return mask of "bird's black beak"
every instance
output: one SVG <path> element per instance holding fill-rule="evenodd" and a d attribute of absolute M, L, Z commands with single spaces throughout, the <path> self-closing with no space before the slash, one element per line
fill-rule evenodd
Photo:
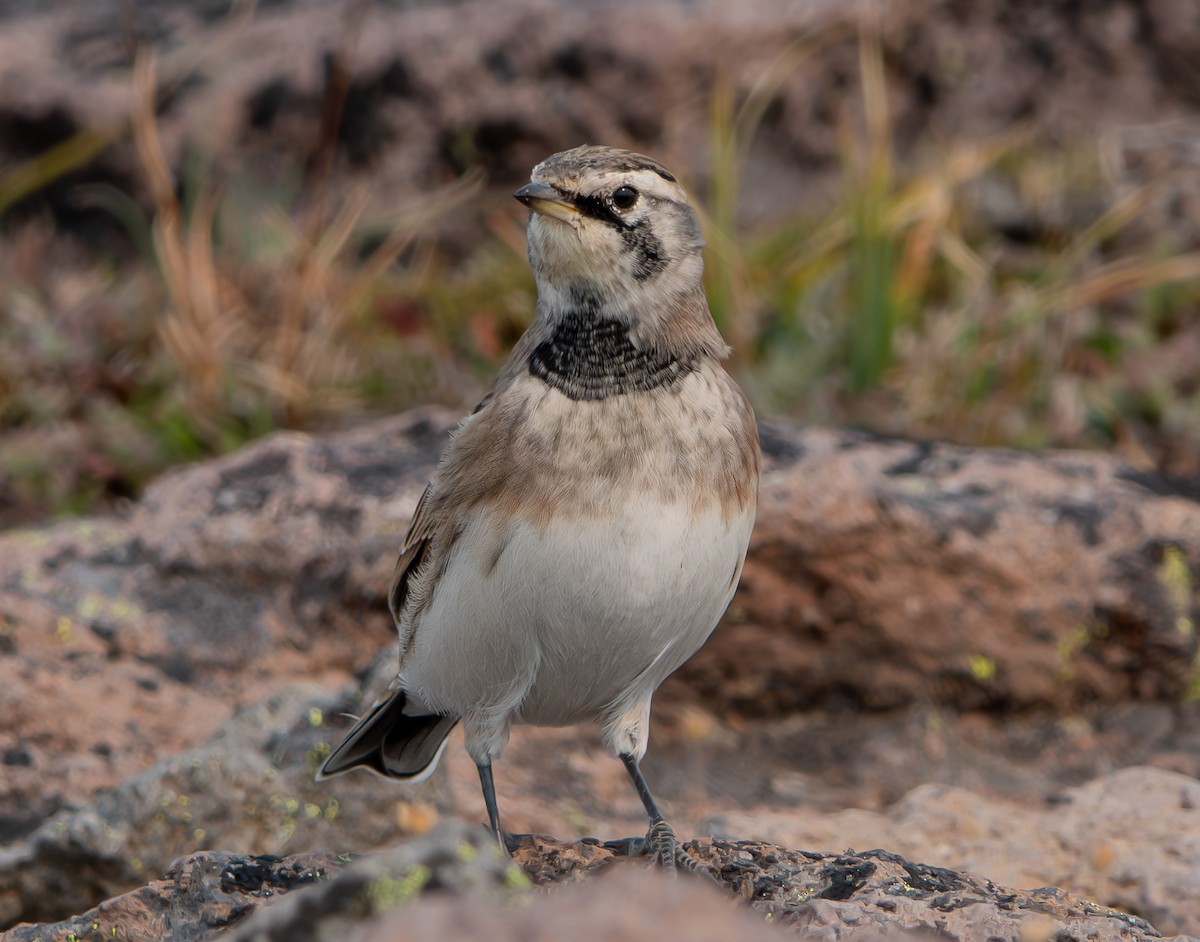
<path fill-rule="evenodd" d="M 566 221 L 578 215 L 578 210 L 560 191 L 550 184 L 542 182 L 530 182 L 514 192 L 513 197 L 537 213 Z"/>

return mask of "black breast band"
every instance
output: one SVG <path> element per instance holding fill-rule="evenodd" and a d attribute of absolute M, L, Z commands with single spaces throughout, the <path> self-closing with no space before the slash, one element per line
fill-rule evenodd
<path fill-rule="evenodd" d="M 590 311 L 571 311 L 559 321 L 552 336 L 537 346 L 528 360 L 531 373 L 575 400 L 596 400 L 634 392 L 646 391 L 673 384 L 691 371 L 691 364 L 657 350 L 636 348 L 630 339 L 628 325 L 617 320 L 600 318 Z"/>

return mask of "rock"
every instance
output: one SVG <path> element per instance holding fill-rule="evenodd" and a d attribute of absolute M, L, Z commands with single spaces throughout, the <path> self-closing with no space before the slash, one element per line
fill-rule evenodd
<path fill-rule="evenodd" d="M 1198 618 L 1200 609 L 1200 490 L 1196 482 L 1172 482 L 1106 455 L 1080 452 L 1025 453 L 886 439 L 850 432 L 779 427 L 765 435 L 774 463 L 764 479 L 749 561 L 725 626 L 676 677 L 706 702 L 743 715 L 776 715 L 838 700 L 869 709 L 891 708 L 925 700 L 968 708 L 1074 707 L 1089 702 L 1179 700 L 1197 691 Z"/>
<path fill-rule="evenodd" d="M 599 879 L 534 895 L 517 908 L 500 901 L 479 901 L 467 908 L 451 900 L 428 899 L 415 906 L 397 909 L 385 915 L 365 936 L 367 942 L 402 942 L 431 939 L 462 940 L 486 938 L 498 942 L 553 942 L 564 938 L 619 939 L 628 942 L 657 942 L 667 934 L 680 939 L 736 939 L 748 942 L 769 942 L 789 938 L 787 933 L 764 922 L 704 882 L 693 879 L 674 880 L 632 865 L 613 866 Z"/>
<path fill-rule="evenodd" d="M 403 833 L 404 815 L 397 815 L 388 800 L 365 781 L 350 782 L 336 794 L 313 783 L 313 756 L 303 751 L 294 756 L 281 743 L 291 728 L 308 726 L 306 718 L 324 699 L 316 687 L 290 688 L 265 703 L 245 708 L 205 745 L 167 758 L 110 789 L 100 791 L 91 803 L 53 815 L 25 839 L 0 849 L 0 925 L 17 918 L 47 920 L 86 908 L 145 880 L 148 873 L 162 872 L 177 854 L 216 845 L 241 853 L 327 845 L 354 833 L 356 827 L 368 827 L 385 842 L 395 842 Z M 366 796 L 369 806 L 363 807 L 355 795 Z"/>
<path fill-rule="evenodd" d="M 400 788 L 360 774 L 317 785 L 312 770 L 329 743 L 328 731 L 311 721 L 314 710 L 330 709 L 331 699 L 309 687 L 297 687 L 235 715 L 210 744 L 162 761 L 79 809 L 52 817 L 28 838 L 0 851 L 0 917 L 52 922 L 141 883 L 147 874 L 170 869 L 174 854 L 212 845 L 240 853 L 295 854 L 308 848 L 335 845 L 364 850 L 389 846 L 451 816 L 477 821 L 484 817 L 473 770 L 459 743 L 454 743 L 438 773 L 426 784 Z M 781 800 L 782 790 L 741 810 L 712 814 L 713 792 L 700 801 L 672 802 L 670 815 L 681 833 L 712 832 L 727 844 L 739 836 L 804 847 L 887 847 L 912 859 L 934 860 L 941 866 L 989 874 L 996 882 L 1019 886 L 1066 885 L 1100 903 L 1144 915 L 1163 931 L 1181 931 L 1200 922 L 1200 899 L 1193 876 L 1200 863 L 1195 817 L 1200 806 L 1200 781 L 1154 769 L 1130 769 L 1051 795 L 1044 810 L 940 785 L 920 786 L 883 814 L 853 809 L 832 814 Z M 639 832 L 645 825 L 618 763 L 604 756 L 598 742 L 557 730 L 529 730 L 515 736 L 518 747 L 499 765 L 502 807 L 514 827 L 546 826 L 565 834 L 579 826 L 578 799 L 604 838 Z M 574 856 L 562 857 L 551 842 L 523 861 L 538 883 L 559 882 L 601 853 L 595 844 L 582 843 Z M 560 769 L 564 758 L 588 777 L 564 777 Z"/>
<path fill-rule="evenodd" d="M 242 708 L 208 742 L 164 759 L 116 785 L 49 817 L 29 835 L 0 849 L 0 927 L 19 920 L 49 923 L 144 882 L 146 875 L 167 870 L 175 856 L 216 846 L 233 853 L 291 855 L 316 847 L 343 846 L 372 851 L 427 831 L 441 819 L 456 815 L 469 820 L 483 817 L 475 770 L 458 741 L 430 782 L 402 787 L 359 774 L 320 784 L 312 777 L 335 737 L 323 718 L 341 707 L 337 699 L 313 685 L 292 685 L 262 703 Z M 588 785 L 600 796 L 605 785 L 625 801 L 604 823 L 611 837 L 645 828 L 645 822 L 619 763 L 609 759 L 606 770 Z M 542 735 L 543 759 L 525 765 L 524 776 L 549 778 L 553 756 L 588 744 L 567 742 L 560 731 L 543 731 L 559 741 L 549 751 Z M 571 833 L 570 790 L 564 788 L 560 799 L 531 822 Z M 509 792 L 510 774 L 499 776 L 505 809 L 513 821 L 528 821 L 522 807 L 534 804 L 532 796 L 522 801 Z M 607 809 L 602 800 L 588 810 L 598 815 Z M 534 786 L 524 785 L 520 792 L 531 794 Z"/>
<path fill-rule="evenodd" d="M 997 882 L 1015 886 L 1069 885 L 1075 892 L 1110 907 L 1140 914 L 1164 932 L 1186 932 L 1200 925 L 1200 885 L 1195 876 L 1200 863 L 1200 780 L 1156 769 L 1129 768 L 1051 795 L 1042 808 L 1032 808 L 943 785 L 921 785 L 883 814 L 854 809 L 823 816 L 802 810 L 736 812 L 714 816 L 699 825 L 716 833 L 765 838 L 790 846 L 883 846 L 913 859 L 935 860 L 949 868 L 987 874 Z"/>
<path fill-rule="evenodd" d="M 660 939 L 663 925 L 687 938 L 782 938 L 781 930 L 754 923 L 727 898 L 737 898 L 773 924 L 816 939 L 874 940 L 901 933 L 930 938 L 990 938 L 1119 940 L 1132 942 L 1161 936 L 1141 919 L 1094 905 L 1055 888 L 1015 891 L 975 876 L 917 863 L 883 851 L 831 854 L 791 850 L 764 842 L 699 839 L 684 846 L 713 875 L 671 880 L 633 860 L 615 858 L 600 844 L 536 838 L 517 852 L 516 863 L 503 859 L 482 829 L 447 823 L 425 837 L 354 863 L 325 853 L 288 858 L 240 857 L 208 851 L 176 861 L 165 878 L 58 925 L 20 926 L 0 937 L 5 942 L 102 938 L 191 942 L 227 930 L 231 942 L 415 939 L 550 939 L 583 933 L 587 938 Z M 554 891 L 530 895 L 530 882 Z M 521 907 L 498 905 L 515 897 L 525 900 Z"/>
<path fill-rule="evenodd" d="M 444 412 L 418 412 L 355 432 L 334 446 L 298 435 L 278 435 L 232 461 L 190 467 L 151 486 L 144 501 L 123 518 L 97 518 L 0 535 L 0 712 L 9 720 L 0 729 L 0 755 L 10 757 L 0 784 L 0 838 L 10 839 L 34 828 L 50 812 L 212 735 L 235 707 L 258 702 L 299 679 L 341 686 L 395 636 L 385 609 L 378 605 L 403 528 L 455 418 Z"/>
<path fill-rule="evenodd" d="M 204 940 L 270 900 L 274 894 L 325 878 L 348 861 L 346 856 L 318 853 L 297 855 L 284 859 L 206 851 L 192 854 L 176 862 L 162 879 L 155 879 L 143 886 L 107 901 L 81 915 L 54 924 L 32 925 L 23 923 L 0 935 L 7 942 L 68 942 L 93 939 L 164 940 Z"/>
<path fill-rule="evenodd" d="M 1140 763 L 1200 776 L 1200 702 L 1182 702 L 1195 682 L 1200 505 L 1187 483 L 1154 478 L 1102 454 L 992 452 L 772 423 L 762 426 L 767 462 L 758 524 L 742 589 L 714 638 L 659 694 L 647 772 L 678 825 L 691 832 L 720 812 L 883 808 L 925 782 L 954 784 L 992 803 L 1000 793 L 1026 807 L 1116 767 Z M 438 776 L 413 792 L 355 776 L 318 786 L 310 780 L 314 766 L 395 669 L 383 592 L 406 521 L 457 415 L 421 410 L 325 438 L 276 434 L 229 457 L 179 470 L 159 480 L 124 516 L 75 521 L 0 535 L 0 837 L 0 920 L 54 921 L 137 885 L 181 854 L 219 845 L 232 853 L 295 854 L 319 845 L 373 850 L 425 831 L 442 817 L 482 818 L 474 771 L 455 741 Z M 519 730 L 496 773 L 503 811 L 513 830 L 612 838 L 643 827 L 638 800 L 592 730 Z M 1177 900 L 1135 884 L 1120 901 L 1170 928 Z M 1049 869 L 1054 881 L 1110 900 L 1107 886 L 1066 867 Z M 953 847 L 922 855 L 940 864 Z"/>

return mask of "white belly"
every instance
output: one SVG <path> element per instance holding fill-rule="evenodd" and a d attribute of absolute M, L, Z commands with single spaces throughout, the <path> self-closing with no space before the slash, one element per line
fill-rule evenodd
<path fill-rule="evenodd" d="M 479 514 L 457 540 L 446 569 L 421 617 L 403 665 L 403 679 L 432 709 L 467 717 L 473 715 L 543 725 L 558 725 L 605 717 L 616 707 L 644 699 L 706 640 L 733 596 L 753 521 L 753 509 L 733 520 L 724 520 L 718 502 L 696 513 L 688 505 L 632 496 L 606 518 L 560 518 L 547 525 L 518 521 L 503 532 L 494 510 Z"/>

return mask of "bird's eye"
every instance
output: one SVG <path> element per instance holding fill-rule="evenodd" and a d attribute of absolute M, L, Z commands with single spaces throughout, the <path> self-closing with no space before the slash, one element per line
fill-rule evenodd
<path fill-rule="evenodd" d="M 634 188 L 628 185 L 624 185 L 617 188 L 612 195 L 612 201 L 614 206 L 620 210 L 627 210 L 633 207 L 637 202 L 639 195 L 638 191 Z"/>

